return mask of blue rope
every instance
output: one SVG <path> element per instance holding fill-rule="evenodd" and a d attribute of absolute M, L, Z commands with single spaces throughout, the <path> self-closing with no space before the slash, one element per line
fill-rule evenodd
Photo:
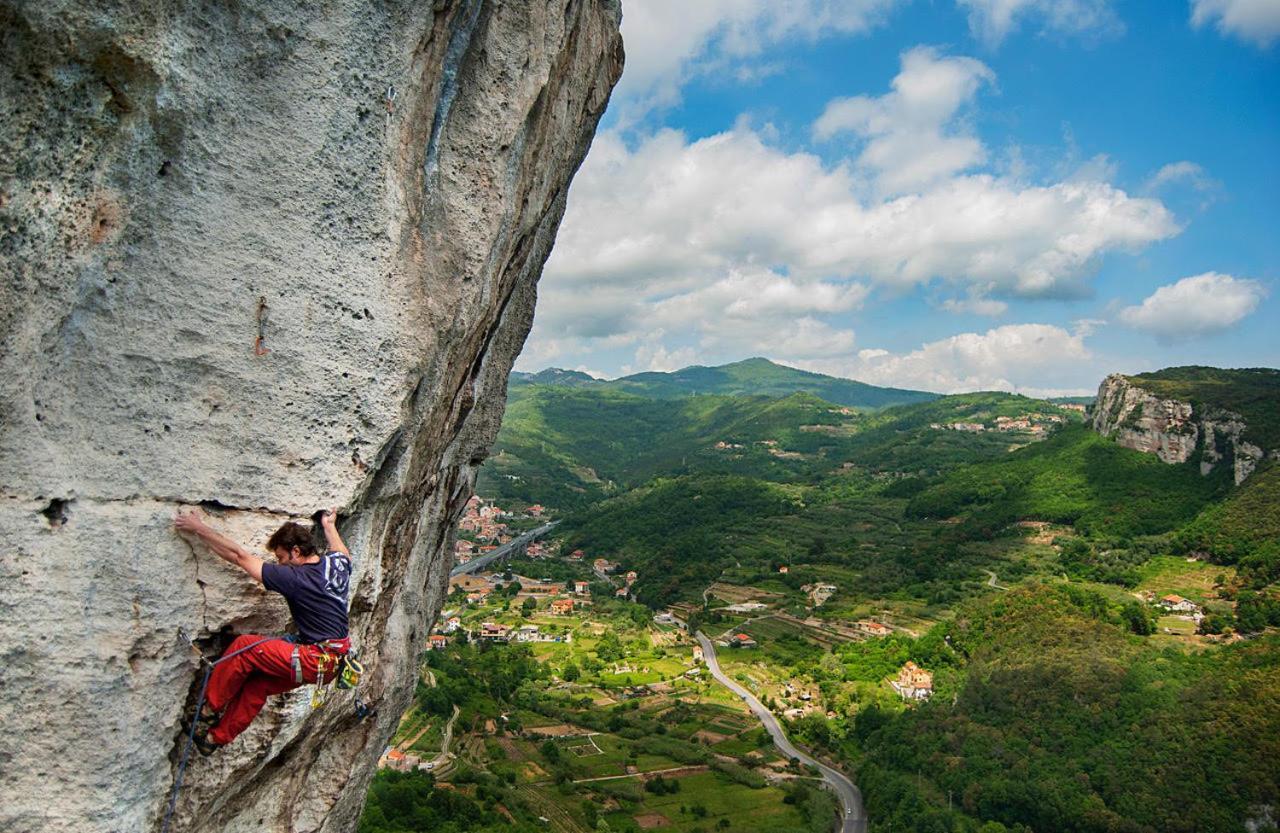
<path fill-rule="evenodd" d="M 208 683 L 215 666 L 239 655 L 261 644 L 280 637 L 267 637 L 212 661 L 202 656 L 202 660 L 207 666 L 201 685 L 190 730 L 179 763 L 174 784 L 162 824 L 161 833 L 167 833 L 174 811 L 195 736 L 200 720 L 206 695 Z"/>

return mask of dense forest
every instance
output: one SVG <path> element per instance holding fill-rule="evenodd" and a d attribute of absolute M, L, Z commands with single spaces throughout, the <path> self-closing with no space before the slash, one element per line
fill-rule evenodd
<path fill-rule="evenodd" d="M 1204 653 L 1154 648 L 1132 633 L 1101 597 L 1044 588 L 1011 593 L 963 607 L 945 633 L 964 672 L 950 698 L 937 697 L 913 710 L 894 713 L 872 707 L 858 713 L 842 749 L 856 765 L 873 830 L 1014 830 L 1133 831 L 1197 831 L 1238 829 L 1244 818 L 1264 818 L 1262 807 L 1280 799 L 1280 642 L 1274 635 Z"/>

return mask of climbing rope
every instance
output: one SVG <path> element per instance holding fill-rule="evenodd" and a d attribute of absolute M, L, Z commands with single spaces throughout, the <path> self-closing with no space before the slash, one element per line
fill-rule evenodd
<path fill-rule="evenodd" d="M 267 637 L 212 661 L 201 653 L 201 662 L 207 665 L 201 684 L 190 728 L 179 763 L 174 784 L 162 824 L 161 833 L 168 833 L 169 827 L 181 787 L 186 767 L 188 763 L 196 732 L 200 721 L 209 680 L 214 667 L 222 662 L 233 658 L 261 644 L 279 638 L 277 637 Z M 183 632 L 183 636 L 194 646 L 194 642 Z"/>
<path fill-rule="evenodd" d="M 161 828 L 161 833 L 168 832 L 201 716 L 211 674 L 216 666 L 266 642 L 278 639 L 293 640 L 290 636 L 278 637 L 273 636 L 264 638 L 212 661 L 200 653 L 201 662 L 206 666 L 190 727 L 179 762 L 173 786 Z M 312 709 L 322 705 L 327 699 L 327 685 L 324 681 L 327 671 L 335 675 L 329 682 L 345 689 L 354 688 L 359 681 L 363 668 L 357 661 L 350 660 L 351 671 L 342 659 L 323 653 L 317 659 L 317 684 L 312 696 Z M 357 720 L 362 721 L 374 711 L 356 695 L 354 703 Z M 198 652 L 194 641 L 184 629 L 179 629 L 180 636 Z"/>

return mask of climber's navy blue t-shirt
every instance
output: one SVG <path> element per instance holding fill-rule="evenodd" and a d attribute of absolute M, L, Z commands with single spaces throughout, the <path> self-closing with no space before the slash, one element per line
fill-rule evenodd
<path fill-rule="evenodd" d="M 295 566 L 269 563 L 263 565 L 262 582 L 266 589 L 282 594 L 286 599 L 301 642 L 312 643 L 330 639 L 340 639 L 348 636 L 348 619 L 347 608 L 351 566 L 349 557 L 337 552 L 329 552 L 322 556 L 320 562 Z"/>

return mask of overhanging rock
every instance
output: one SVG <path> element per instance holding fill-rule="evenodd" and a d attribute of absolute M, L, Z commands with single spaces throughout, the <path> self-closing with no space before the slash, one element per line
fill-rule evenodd
<path fill-rule="evenodd" d="M 353 829 L 375 761 L 412 693 L 418 648 L 443 598 L 456 521 L 502 415 L 507 375 L 531 324 L 536 282 L 564 210 L 566 192 L 622 67 L 617 0 L 290 3 L 0 2 L 0 629 L 6 637 L 0 683 L 1 829 L 12 833 L 158 830 L 176 766 L 179 716 L 198 674 L 183 629 L 212 651 L 231 630 L 282 630 L 288 611 L 234 569 L 177 538 L 170 526 L 177 506 L 203 503 L 220 527 L 257 548 L 283 519 L 336 503 L 358 564 L 352 596 L 353 637 L 369 670 L 361 694 L 378 712 L 357 722 L 347 693 L 312 713 L 306 689 L 281 698 L 232 746 L 189 767 L 173 828 L 192 831 L 344 831 Z"/>

